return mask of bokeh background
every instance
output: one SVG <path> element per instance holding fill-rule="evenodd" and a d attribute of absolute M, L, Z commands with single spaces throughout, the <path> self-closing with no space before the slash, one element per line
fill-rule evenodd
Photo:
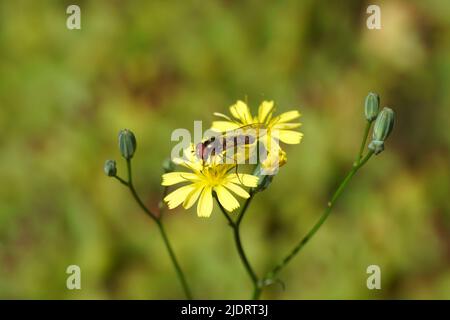
<path fill-rule="evenodd" d="M 119 173 L 124 175 L 124 164 L 117 149 L 117 132 L 124 127 L 134 130 L 139 144 L 134 160 L 135 180 L 140 194 L 151 208 L 156 209 L 161 192 L 161 164 L 174 145 L 169 138 L 174 128 L 193 128 L 193 120 L 213 121 L 212 112 L 228 112 L 228 105 L 246 97 L 254 111 L 263 99 L 274 99 L 280 112 L 296 108 L 302 112 L 304 139 L 300 145 L 288 147 L 288 160 L 268 190 L 256 197 L 242 225 L 243 242 L 256 271 L 262 276 L 311 228 L 355 157 L 364 127 L 363 102 L 368 91 L 379 92 L 383 106 L 390 106 L 397 112 L 397 123 L 384 152 L 370 161 L 351 183 L 328 221 L 305 249 L 280 275 L 287 284 L 285 292 L 276 286 L 267 289 L 262 298 L 288 299 L 321 298 L 352 299 L 450 298 L 449 104 L 450 98 L 450 1 L 437 1 L 177 1 L 0 1 L 0 293 L 0 298 L 125 299 L 147 299 L 184 298 L 178 282 L 155 226 L 141 211 L 123 186 L 103 174 L 103 162 L 110 158 L 118 160 Z M 198 219 L 194 210 L 174 210 L 166 215 L 166 229 L 197 298 L 242 299 L 250 297 L 251 284 L 235 251 L 231 233 L 217 207 L 209 219 Z M 82 290 L 66 290 L 66 268 L 73 263 L 82 269 Z M 82 30 L 66 29 L 66 6 L 76 3 L 81 7 Z M 366 9 L 369 4 L 381 5 L 382 30 L 366 29 Z M 382 270 L 382 289 L 370 291 L 366 286 L 366 268 L 375 263 Z"/>

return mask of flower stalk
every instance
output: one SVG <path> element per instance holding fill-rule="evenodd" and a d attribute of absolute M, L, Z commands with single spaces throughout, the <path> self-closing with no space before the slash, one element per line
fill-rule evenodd
<path fill-rule="evenodd" d="M 127 162 L 128 180 L 127 185 L 135 200 L 141 208 L 156 224 L 162 238 L 178 277 L 183 289 L 185 295 L 188 300 L 192 300 L 192 294 L 189 286 L 187 282 L 184 274 L 173 250 L 167 235 L 162 222 L 162 213 L 158 216 L 151 212 L 145 205 L 137 193 L 133 183 L 132 176 L 132 171 L 131 160 L 127 158 Z"/>
<path fill-rule="evenodd" d="M 130 130 L 122 131 L 119 137 L 119 148 L 126 161 L 127 169 L 127 181 L 116 174 L 115 162 L 108 160 L 105 164 L 105 172 L 108 176 L 113 177 L 129 189 L 134 199 L 142 210 L 155 222 L 162 238 L 165 246 L 183 289 L 184 294 L 188 300 L 192 300 L 192 294 L 184 274 L 173 250 L 162 222 L 162 210 L 158 216 L 150 210 L 144 203 L 138 194 L 133 183 L 131 159 L 135 150 L 136 142 L 133 134 Z M 111 169 L 113 163 L 114 170 Z M 163 192 L 166 193 L 166 187 Z"/>
<path fill-rule="evenodd" d="M 292 260 L 317 232 L 329 216 L 336 202 L 343 192 L 354 175 L 364 166 L 374 153 L 371 149 L 364 157 L 359 160 L 355 162 L 352 168 L 337 188 L 322 215 L 316 223 L 283 260 L 272 269 L 261 281 L 253 270 L 245 254 L 240 237 L 240 224 L 245 213 L 252 198 L 251 196 L 245 203 L 235 223 L 219 203 L 220 208 L 233 230 L 236 247 L 243 264 L 252 281 L 254 288 L 252 298 L 254 300 L 258 300 L 264 288 L 264 287 L 277 281 L 276 277 L 281 270 Z M 364 139 L 367 139 L 368 130 L 367 130 Z"/>
<path fill-rule="evenodd" d="M 362 140 L 356 160 L 348 174 L 344 178 L 332 196 L 320 218 L 309 231 L 293 248 L 283 260 L 279 263 L 260 281 L 250 264 L 243 249 L 240 237 L 240 224 L 251 200 L 253 195 L 247 200 L 235 223 L 219 203 L 219 206 L 224 214 L 233 230 L 237 250 L 244 266 L 252 281 L 254 287 L 252 299 L 256 300 L 259 299 L 264 287 L 278 281 L 276 278 L 280 271 L 298 254 L 317 232 L 328 218 L 336 202 L 342 194 L 355 174 L 362 168 L 373 155 L 376 152 L 370 148 L 365 156 L 363 156 L 371 126 L 378 114 L 378 104 L 371 112 L 373 116 L 367 119 L 367 121 Z M 387 136 L 393 128 L 390 127 L 384 131 L 390 131 L 385 135 Z"/>
<path fill-rule="evenodd" d="M 361 160 L 367 141 L 367 140 L 370 130 L 372 123 L 373 122 L 368 120 L 366 123 L 364 134 L 361 144 L 360 148 L 355 164 L 356 164 Z"/>
<path fill-rule="evenodd" d="M 370 149 L 363 158 L 363 154 L 373 119 L 367 121 L 366 127 L 364 132 L 360 149 L 358 153 L 356 161 L 353 164 L 352 168 L 342 181 L 334 193 L 321 216 L 314 226 L 310 230 L 295 246 L 286 257 L 269 272 L 264 278 L 264 283 L 272 283 L 277 275 L 301 250 L 311 239 L 321 227 L 327 219 L 332 211 L 336 202 L 343 192 L 352 178 L 367 162 L 373 155 L 374 151 Z M 255 299 L 259 299 L 258 295 Z"/>
<path fill-rule="evenodd" d="M 251 194 L 244 204 L 235 222 L 232 218 L 231 218 L 216 196 L 215 197 L 218 204 L 223 214 L 227 220 L 229 225 L 232 229 L 235 243 L 238 254 L 241 260 L 243 265 L 247 272 L 253 284 L 253 299 L 257 299 L 259 297 L 261 290 L 260 281 L 258 277 L 252 267 L 247 257 L 242 244 L 240 233 L 240 225 L 245 214 L 250 204 L 254 194 Z"/>
<path fill-rule="evenodd" d="M 352 169 L 350 171 L 343 180 L 333 195 L 326 208 L 321 216 L 314 226 L 310 230 L 299 242 L 284 259 L 269 272 L 265 278 L 265 280 L 270 280 L 274 279 L 279 272 L 292 260 L 317 232 L 329 216 L 337 200 L 341 195 L 347 186 L 350 181 L 357 172 L 373 155 L 373 151 L 370 150 L 365 157 L 353 165 Z"/>

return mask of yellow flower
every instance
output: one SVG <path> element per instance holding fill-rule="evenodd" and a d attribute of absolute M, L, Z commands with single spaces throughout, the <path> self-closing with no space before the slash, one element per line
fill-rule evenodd
<path fill-rule="evenodd" d="M 275 109 L 273 101 L 264 101 L 259 105 L 258 115 L 252 116 L 248 106 L 245 102 L 239 100 L 235 104 L 230 107 L 230 111 L 233 117 L 232 118 L 220 113 L 215 113 L 215 115 L 225 119 L 225 121 L 214 121 L 212 125 L 212 130 L 223 132 L 240 128 L 247 125 L 258 124 L 263 128 L 267 130 L 267 135 L 263 138 L 260 137 L 260 141 L 264 144 L 268 152 L 266 160 L 262 162 L 263 167 L 270 165 L 274 165 L 274 160 L 279 159 L 278 165 L 271 168 L 283 165 L 287 160 L 286 154 L 281 148 L 278 141 L 288 144 L 296 144 L 300 143 L 303 136 L 301 132 L 292 130 L 300 127 L 301 123 L 292 121 L 300 117 L 300 112 L 296 110 L 289 111 L 276 116 L 273 115 Z"/>
<path fill-rule="evenodd" d="M 246 199 L 250 197 L 249 193 L 240 186 L 253 187 L 257 187 L 258 177 L 249 174 L 235 173 L 229 173 L 235 166 L 231 164 L 211 164 L 205 167 L 202 163 L 195 155 L 193 144 L 191 147 L 185 150 L 185 159 L 174 159 L 174 162 L 191 170 L 193 172 L 174 172 L 163 174 L 162 179 L 162 186 L 169 186 L 185 182 L 188 183 L 167 195 L 164 199 L 170 210 L 182 204 L 185 209 L 191 208 L 198 199 L 197 212 L 198 217 L 210 217 L 213 207 L 213 193 L 214 191 L 220 203 L 227 211 L 231 212 L 241 205 L 230 191 L 242 198 Z"/>
<path fill-rule="evenodd" d="M 301 116 L 300 112 L 296 110 L 289 111 L 281 114 L 275 117 L 273 115 L 274 110 L 275 110 L 273 101 L 263 101 L 259 107 L 258 114 L 257 116 L 252 116 L 248 107 L 247 104 L 240 100 L 230 107 L 230 111 L 235 120 L 221 113 L 216 113 L 214 114 L 227 120 L 225 121 L 214 121 L 211 128 L 216 131 L 222 132 L 239 128 L 246 125 L 253 124 L 261 124 L 269 131 L 278 131 L 278 136 L 279 140 L 287 144 L 297 144 L 301 141 L 303 134 L 293 130 L 301 126 L 301 123 L 292 123 L 291 121 L 296 119 Z"/>

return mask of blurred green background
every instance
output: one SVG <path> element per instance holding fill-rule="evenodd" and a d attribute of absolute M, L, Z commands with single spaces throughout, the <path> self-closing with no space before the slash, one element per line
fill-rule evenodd
<path fill-rule="evenodd" d="M 280 275 L 287 284 L 285 292 L 275 285 L 263 293 L 263 298 L 290 299 L 318 298 L 357 299 L 450 298 L 449 106 L 450 102 L 450 2 L 446 1 L 183 1 L 0 1 L 0 240 L 0 298 L 125 299 L 183 298 L 182 291 L 154 223 L 142 213 L 125 188 L 102 173 L 105 159 L 117 159 L 120 174 L 124 175 L 124 164 L 117 149 L 117 132 L 124 127 L 134 130 L 139 145 L 134 160 L 136 186 L 147 204 L 156 210 L 161 192 L 161 164 L 174 145 L 169 138 L 174 128 L 193 128 L 193 120 L 213 121 L 213 111 L 228 113 L 228 106 L 246 96 L 254 112 L 262 99 L 274 99 L 280 112 L 296 108 L 302 112 L 304 139 L 300 145 L 287 147 L 288 161 L 267 191 L 257 196 L 242 225 L 243 243 L 258 274 L 267 272 L 315 223 L 334 189 L 350 167 L 358 148 L 364 127 L 363 102 L 368 91 L 379 92 L 383 106 L 390 106 L 397 112 L 397 123 L 384 152 L 371 160 L 353 180 L 328 221 L 301 254 Z M 174 210 L 166 215 L 166 229 L 197 298 L 242 299 L 250 297 L 251 284 L 235 252 L 231 231 L 216 207 L 210 219 L 198 219 L 194 210 Z M 73 263 L 82 269 L 82 290 L 66 290 L 66 268 Z M 381 5 L 382 30 L 366 29 L 366 9 L 369 4 Z M 382 290 L 366 289 L 366 267 L 373 264 L 381 266 Z M 82 30 L 66 29 L 67 5 L 77 3 L 81 8 Z"/>

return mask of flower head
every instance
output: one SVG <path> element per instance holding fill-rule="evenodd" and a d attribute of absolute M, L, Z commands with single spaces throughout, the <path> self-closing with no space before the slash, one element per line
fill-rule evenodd
<path fill-rule="evenodd" d="M 266 161 L 262 163 L 263 167 L 269 171 L 273 171 L 274 167 L 278 167 L 286 163 L 287 159 L 286 155 L 279 145 L 279 141 L 288 144 L 296 144 L 300 143 L 303 136 L 302 133 L 294 130 L 302 125 L 298 122 L 291 122 L 301 116 L 300 112 L 296 110 L 286 112 L 274 117 L 275 106 L 273 101 L 263 101 L 260 105 L 256 116 L 252 115 L 247 104 L 240 100 L 230 107 L 230 111 L 233 117 L 232 118 L 220 113 L 214 114 L 226 120 L 214 121 L 212 125 L 212 130 L 223 132 L 236 129 L 253 124 L 257 124 L 264 128 L 266 133 L 263 137 L 259 137 L 261 142 L 265 146 L 268 153 Z M 274 166 L 275 158 L 279 160 L 276 166 Z M 268 167 L 270 164 L 272 167 Z"/>
<path fill-rule="evenodd" d="M 192 172 L 171 172 L 162 175 L 162 186 L 169 186 L 181 183 L 187 183 L 169 194 L 164 199 L 170 210 L 182 204 L 185 209 L 192 207 L 198 199 L 197 212 L 198 217 L 210 217 L 213 207 L 213 192 L 215 193 L 219 202 L 227 211 L 231 212 L 240 206 L 233 194 L 245 199 L 250 197 L 249 193 L 240 186 L 257 187 L 258 177 L 248 174 L 236 173 L 232 171 L 235 166 L 231 164 L 220 164 L 212 163 L 206 166 L 195 154 L 195 148 L 192 144 L 184 153 L 185 157 L 182 159 L 174 159 L 174 162 L 190 170 Z"/>

